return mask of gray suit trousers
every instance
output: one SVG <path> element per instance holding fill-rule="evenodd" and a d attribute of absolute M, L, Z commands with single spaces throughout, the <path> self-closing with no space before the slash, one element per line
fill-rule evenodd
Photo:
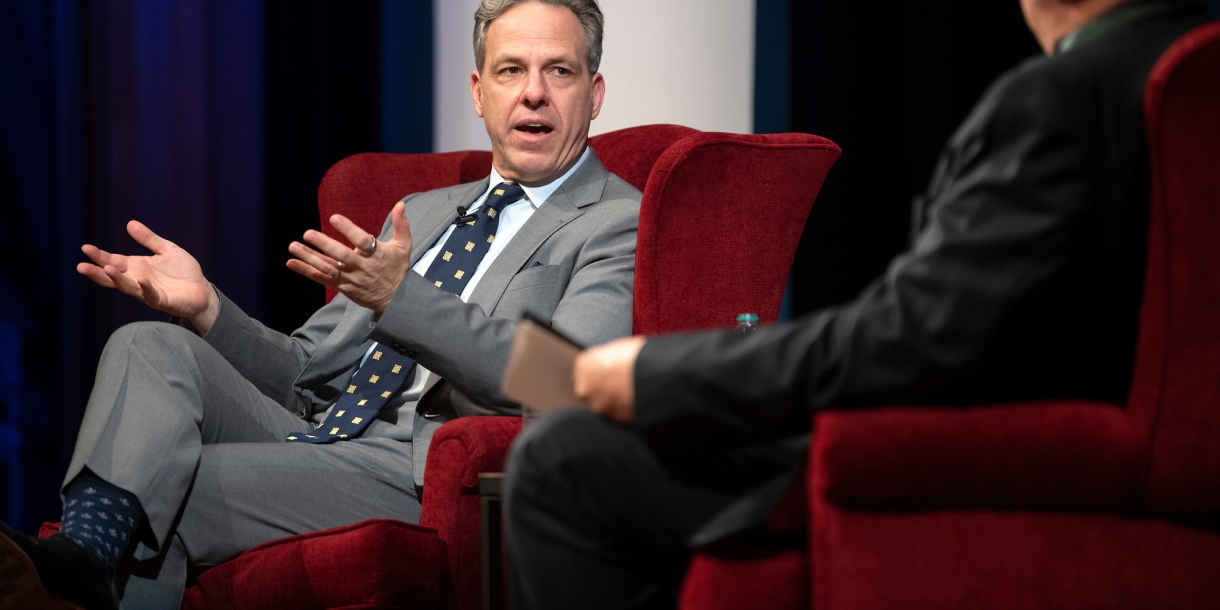
<path fill-rule="evenodd" d="M 188 565 L 218 565 L 256 545 L 281 537 L 350 524 L 371 518 L 391 518 L 412 522 L 419 521 L 420 506 L 414 482 L 411 443 L 377 437 L 374 429 L 360 439 L 328 445 L 311 445 L 282 442 L 289 433 L 309 431 L 310 425 L 261 392 L 200 337 L 183 328 L 165 323 L 136 323 L 116 330 L 104 350 L 65 485 L 85 469 L 138 497 L 152 535 L 138 551 L 126 588 L 122 608 L 178 608 L 185 585 Z"/>

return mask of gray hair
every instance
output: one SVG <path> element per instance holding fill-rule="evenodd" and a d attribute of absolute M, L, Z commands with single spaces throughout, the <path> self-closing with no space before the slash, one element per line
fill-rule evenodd
<path fill-rule="evenodd" d="M 487 35 L 491 23 L 513 7 L 531 2 L 539 2 L 543 4 L 567 8 L 575 14 L 585 31 L 587 52 L 587 65 L 590 76 L 598 71 L 601 57 L 604 20 L 596 0 L 482 0 L 475 13 L 474 42 L 474 49 L 477 71 L 482 72 L 486 53 Z"/>

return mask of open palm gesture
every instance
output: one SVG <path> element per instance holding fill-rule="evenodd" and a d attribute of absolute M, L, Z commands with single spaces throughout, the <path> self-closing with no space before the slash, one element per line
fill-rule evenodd
<path fill-rule="evenodd" d="M 379 314 L 386 310 L 410 264 L 410 257 L 413 244 L 404 204 L 399 201 L 390 212 L 393 232 L 390 240 L 382 242 L 344 216 L 336 214 L 331 216 L 330 222 L 352 245 L 346 245 L 315 230 L 305 231 L 304 240 L 308 245 L 294 241 L 289 246 L 289 252 L 297 258 L 288 260 L 287 267 L 314 281 L 337 290 L 355 303 Z"/>
<path fill-rule="evenodd" d="M 114 288 L 138 299 L 154 309 L 193 320 L 208 310 L 214 298 L 212 289 L 195 258 L 177 245 L 157 235 L 140 222 L 133 220 L 127 224 L 127 231 L 137 242 L 152 252 L 152 256 L 129 256 L 110 253 L 89 244 L 82 246 L 82 251 L 94 263 L 81 262 L 76 270 L 103 287 Z"/>

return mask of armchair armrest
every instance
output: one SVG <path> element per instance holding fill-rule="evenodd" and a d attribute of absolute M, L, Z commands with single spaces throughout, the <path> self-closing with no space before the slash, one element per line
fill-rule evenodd
<path fill-rule="evenodd" d="M 521 419 L 517 417 L 497 416 L 461 417 L 438 428 L 430 444 L 425 470 L 425 488 L 422 500 L 421 525 L 434 529 L 445 544 L 459 608 L 478 608 L 481 603 L 481 513 L 478 476 L 479 472 L 503 472 L 510 444 L 521 431 Z"/>
<path fill-rule="evenodd" d="M 1110 510 L 1134 507 L 1146 441 L 1121 407 L 1106 403 L 1061 401 L 974 407 L 902 407 L 827 411 L 816 415 L 810 469 L 810 490 L 841 506 L 923 508 L 966 507 Z"/>
<path fill-rule="evenodd" d="M 504 416 L 480 416 L 460 418 L 447 423 L 438 429 L 430 444 L 425 471 L 426 491 L 423 503 L 423 519 L 427 520 L 436 515 L 429 515 L 431 508 L 445 511 L 447 506 L 443 498 L 464 495 L 478 495 L 478 473 L 483 472 L 502 472 L 510 445 L 521 430 L 521 418 Z"/>

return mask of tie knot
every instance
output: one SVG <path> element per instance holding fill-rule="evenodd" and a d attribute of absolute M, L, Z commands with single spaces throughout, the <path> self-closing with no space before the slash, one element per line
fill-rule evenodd
<path fill-rule="evenodd" d="M 495 186 L 492 190 L 486 202 L 486 206 L 499 211 L 505 206 L 521 199 L 524 195 L 524 190 L 519 184 L 503 182 Z"/>

